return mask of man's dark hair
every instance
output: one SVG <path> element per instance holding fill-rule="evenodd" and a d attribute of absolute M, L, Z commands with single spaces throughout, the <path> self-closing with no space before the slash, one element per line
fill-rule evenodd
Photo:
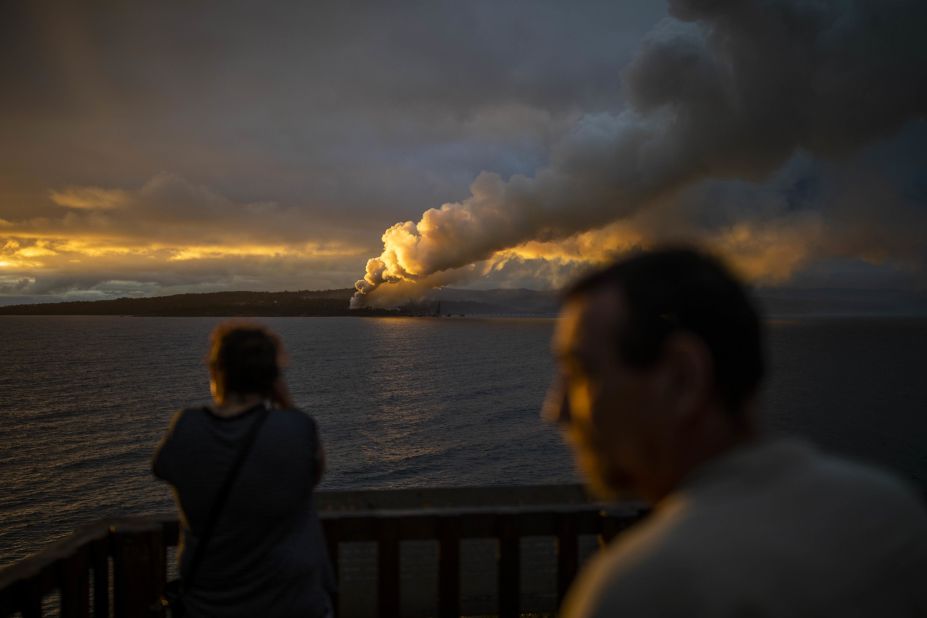
<path fill-rule="evenodd" d="M 274 384 L 281 372 L 280 365 L 281 346 L 278 337 L 263 327 L 254 324 L 227 322 L 218 326 L 211 335 L 211 347 L 208 361 L 211 369 L 221 375 L 225 391 L 242 394 L 258 394 L 268 396 L 273 392 Z"/>
<path fill-rule="evenodd" d="M 612 287 L 621 295 L 628 313 L 624 323 L 615 325 L 619 358 L 637 369 L 652 366 L 662 355 L 665 341 L 672 332 L 682 330 L 698 336 L 709 349 L 714 364 L 715 382 L 723 402 L 732 413 L 741 412 L 744 403 L 756 392 L 764 373 L 763 333 L 758 313 L 744 287 L 721 262 L 698 251 L 686 248 L 671 248 L 640 253 L 584 277 L 565 290 L 564 299 L 569 300 L 603 287 Z"/>

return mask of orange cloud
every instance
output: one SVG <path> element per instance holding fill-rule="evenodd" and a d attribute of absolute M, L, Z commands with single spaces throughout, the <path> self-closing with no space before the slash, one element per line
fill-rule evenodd
<path fill-rule="evenodd" d="M 360 259 L 370 248 L 328 237 L 304 212 L 270 202 L 240 203 L 227 198 L 206 187 L 193 184 L 174 174 L 158 174 L 135 190 L 89 187 L 69 187 L 48 193 L 52 202 L 65 208 L 59 215 L 13 221 L 0 220 L 0 267 L 3 271 L 0 293 L 33 294 L 92 289 L 96 286 L 130 289 L 127 282 L 147 282 L 152 292 L 162 286 L 203 284 L 207 286 L 259 289 L 345 285 Z"/>
<path fill-rule="evenodd" d="M 96 187 L 70 187 L 62 191 L 50 191 L 50 199 L 60 206 L 76 209 L 97 210 L 107 210 L 122 207 L 129 203 L 131 198 L 128 192 L 121 190 L 107 189 Z"/>
<path fill-rule="evenodd" d="M 716 230 L 679 230 L 670 225 L 654 226 L 650 220 L 631 218 L 555 241 L 530 241 L 509 249 L 497 252 L 481 266 L 485 273 L 525 270 L 544 276 L 552 286 L 556 287 L 580 270 L 605 263 L 626 252 L 668 242 L 694 243 L 703 246 L 725 258 L 740 275 L 753 283 L 768 284 L 784 283 L 810 260 L 824 235 L 824 225 L 818 216 L 796 216 L 778 220 L 746 221 Z"/>

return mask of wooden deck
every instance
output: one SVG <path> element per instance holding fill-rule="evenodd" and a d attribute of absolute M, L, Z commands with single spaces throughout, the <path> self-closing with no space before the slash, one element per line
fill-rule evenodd
<path fill-rule="evenodd" d="M 461 543 L 470 539 L 495 539 L 496 545 L 495 613 L 499 616 L 517 616 L 521 613 L 522 543 L 525 537 L 549 537 L 556 542 L 556 598 L 559 603 L 580 565 L 579 539 L 584 535 L 594 535 L 603 543 L 641 518 L 647 512 L 639 505 L 604 505 L 588 500 L 579 486 L 547 486 L 344 492 L 319 492 L 317 502 L 331 556 L 338 573 L 345 572 L 346 544 L 368 542 L 376 545 L 376 590 L 351 590 L 349 581 L 341 581 L 338 603 L 357 594 L 375 594 L 375 613 L 384 617 L 408 615 L 401 596 L 400 557 L 403 541 L 433 541 L 437 543 L 437 583 L 435 613 L 439 616 L 461 616 L 461 582 L 468 575 L 461 570 Z M 173 517 L 127 519 L 90 525 L 32 557 L 0 572 L 0 616 L 20 615 L 24 618 L 57 614 L 67 617 L 130 617 L 147 615 L 167 577 L 169 549 L 178 542 L 178 522 Z"/>

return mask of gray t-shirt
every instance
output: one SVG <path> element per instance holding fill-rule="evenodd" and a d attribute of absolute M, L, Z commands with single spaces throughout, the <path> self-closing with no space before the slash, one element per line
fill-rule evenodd
<path fill-rule="evenodd" d="M 325 616 L 335 585 L 321 527 L 315 510 L 312 489 L 318 472 L 320 444 L 316 424 L 309 415 L 297 410 L 272 410 L 268 415 L 235 482 L 184 602 L 192 616 L 260 616 L 264 617 Z M 177 413 L 153 460 L 153 473 L 173 486 L 180 513 L 181 531 L 180 573 L 187 574 L 211 507 L 253 423 L 259 418 L 259 406 L 234 417 L 219 417 L 206 408 L 187 409 Z"/>
<path fill-rule="evenodd" d="M 799 441 L 783 440 L 741 447 L 700 467 L 678 490 L 659 503 L 649 518 L 618 538 L 586 567 L 566 599 L 563 615 L 570 618 L 623 616 L 684 617 L 815 617 L 819 616 L 892 617 L 927 615 L 927 511 L 919 495 L 886 473 L 823 454 Z"/>

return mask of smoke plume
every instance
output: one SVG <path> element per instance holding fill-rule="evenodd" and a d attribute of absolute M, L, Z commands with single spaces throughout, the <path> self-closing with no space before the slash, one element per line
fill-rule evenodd
<path fill-rule="evenodd" d="M 369 260 L 351 306 L 374 302 L 393 283 L 398 290 L 439 284 L 473 272 L 473 264 L 529 242 L 544 243 L 614 224 L 670 200 L 702 180 L 740 178 L 751 182 L 766 178 L 799 151 L 822 159 L 838 159 L 879 138 L 897 132 L 904 124 L 927 113 L 927 51 L 920 29 L 927 20 L 927 2 L 893 0 L 669 0 L 670 15 L 647 37 L 623 75 L 626 106 L 620 113 L 587 115 L 551 150 L 548 164 L 530 177 L 516 174 L 507 180 L 485 171 L 473 181 L 469 198 L 425 211 L 420 220 L 397 223 L 384 232 L 382 255 Z"/>

